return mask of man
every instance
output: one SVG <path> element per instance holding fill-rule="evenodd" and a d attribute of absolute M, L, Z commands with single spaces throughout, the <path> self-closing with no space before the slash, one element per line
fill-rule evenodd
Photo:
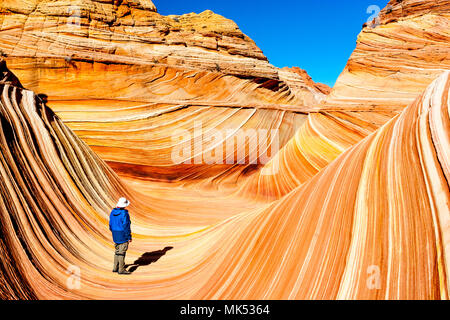
<path fill-rule="evenodd" d="M 110 219 L 109 224 L 115 244 L 115 254 L 114 261 L 113 272 L 117 272 L 122 275 L 128 275 L 132 273 L 125 269 L 125 258 L 129 243 L 133 242 L 132 241 L 131 232 L 131 223 L 129 213 L 125 208 L 129 206 L 130 202 L 125 198 L 120 198 L 120 199 L 115 209 L 113 209 L 110 215 Z"/>

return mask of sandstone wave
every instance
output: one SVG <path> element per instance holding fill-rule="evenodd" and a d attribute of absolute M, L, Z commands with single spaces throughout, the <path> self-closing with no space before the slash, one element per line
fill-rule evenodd
<path fill-rule="evenodd" d="M 436 77 L 446 70 L 450 69 L 450 49 L 448 44 L 450 40 L 450 1 L 446 0 L 427 1 L 417 0 L 407 0 L 401 1 L 391 0 L 386 8 L 380 13 L 380 17 L 365 25 L 358 39 L 356 48 L 349 60 L 347 65 L 322 108 L 328 110 L 349 110 L 358 111 L 367 110 L 378 111 L 401 110 L 414 100 Z"/>
<path fill-rule="evenodd" d="M 0 299 L 449 299 L 450 250 L 450 148 L 449 1 L 392 0 L 374 23 L 364 26 L 357 47 L 333 89 L 316 83 L 300 68 L 276 68 L 234 22 L 212 12 L 162 17 L 150 0 L 117 1 L 83 0 L 75 2 L 42 0 L 4 1 L 0 5 L 0 95 L 0 224 Z M 126 257 L 134 274 L 127 278 L 111 273 L 113 249 L 107 222 L 110 210 L 121 195 L 131 199 L 133 243 Z M 138 262 L 147 256 L 152 257 L 146 265 Z"/>
<path fill-rule="evenodd" d="M 449 216 L 449 104 L 450 73 L 447 72 L 429 86 L 423 95 L 398 116 L 345 152 L 307 183 L 294 189 L 281 199 L 269 204 L 255 203 L 253 208 L 245 207 L 248 202 L 234 199 L 234 208 L 241 204 L 241 211 L 225 216 L 226 208 L 209 208 L 211 215 L 216 215 L 216 223 L 203 221 L 194 226 L 195 217 L 173 215 L 183 205 L 195 204 L 195 200 L 180 197 L 171 204 L 162 199 L 154 199 L 148 206 L 144 205 L 146 198 L 128 190 L 112 171 L 81 142 L 33 93 L 7 81 L 2 82 L 1 118 L 2 130 L 1 184 L 2 202 L 2 240 L 1 297 L 6 298 L 58 298 L 251 299 L 419 299 L 448 298 Z M 142 251 L 171 245 L 174 249 L 150 268 L 140 268 L 130 281 L 109 273 L 112 247 L 106 234 L 108 210 L 118 192 L 128 193 L 133 201 L 135 243 L 129 258 L 137 258 Z M 74 265 L 80 268 L 81 288 L 67 290 L 67 269 Z M 367 270 L 374 265 L 381 271 L 381 290 L 372 290 L 367 284 Z M 155 211 L 163 203 L 168 213 Z"/>

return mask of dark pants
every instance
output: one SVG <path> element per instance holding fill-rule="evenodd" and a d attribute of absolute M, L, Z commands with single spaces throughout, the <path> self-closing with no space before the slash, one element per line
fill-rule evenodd
<path fill-rule="evenodd" d="M 125 269 L 125 260 L 126 252 L 128 249 L 128 242 L 121 244 L 116 244 L 115 246 L 115 250 L 114 263 L 113 270 L 114 272 L 119 271 L 117 272 L 121 273 L 126 270 Z"/>

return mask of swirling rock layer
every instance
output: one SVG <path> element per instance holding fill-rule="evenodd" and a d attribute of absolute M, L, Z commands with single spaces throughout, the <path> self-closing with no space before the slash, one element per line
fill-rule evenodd
<path fill-rule="evenodd" d="M 0 5 L 0 49 L 7 57 L 9 67 L 19 76 L 25 87 L 39 94 L 45 94 L 48 105 L 105 160 L 121 174 L 139 179 L 192 180 L 224 174 L 237 178 L 252 168 L 225 166 L 221 167 L 201 166 L 180 169 L 171 158 L 171 148 L 177 143 L 170 143 L 174 131 L 178 129 L 194 130 L 194 123 L 201 121 L 205 130 L 215 129 L 240 131 L 247 130 L 280 130 L 279 146 L 283 146 L 294 134 L 305 117 L 296 112 L 306 112 L 325 98 L 328 88 L 313 82 L 306 72 L 300 69 L 281 70 L 268 63 L 267 59 L 253 41 L 241 32 L 235 23 L 210 11 L 179 16 L 161 16 L 153 8 L 151 2 L 121 1 L 80 1 L 76 2 L 39 0 L 20 6 L 8 0 Z M 225 145 L 237 134 L 231 134 L 221 142 Z"/>
<path fill-rule="evenodd" d="M 364 28 L 356 50 L 326 103 L 319 105 L 330 89 L 314 83 L 301 69 L 278 69 L 270 65 L 257 46 L 230 21 L 208 11 L 198 15 L 160 17 L 151 1 L 61 1 L 29 0 L 19 4 L 15 1 L 2 1 L 0 13 L 0 47 L 21 81 L 0 60 L 0 208 L 0 275 L 0 299 L 449 299 L 450 250 L 450 111 L 449 102 L 450 74 L 448 70 L 448 1 L 392 1 L 382 14 L 378 28 Z M 126 258 L 134 272 L 127 278 L 111 273 L 113 246 L 108 228 L 108 213 L 121 195 L 131 199 L 133 242 Z M 223 149 L 243 131 L 248 134 L 231 154 L 218 151 Z M 262 144 L 258 132 L 277 131 L 278 137 Z M 273 152 L 258 157 L 249 163 L 256 149 Z M 173 150 L 181 146 L 192 153 L 174 154 Z M 185 135 L 181 141 L 175 132 Z"/>
<path fill-rule="evenodd" d="M 450 32 L 450 1 L 446 0 L 425 1 L 421 0 L 406 0 L 402 1 L 392 0 L 385 9 L 381 12 L 380 17 L 364 28 L 358 39 L 357 46 L 348 63 L 322 108 L 329 110 L 352 110 L 356 111 L 369 110 L 401 110 L 414 100 L 419 93 L 423 90 L 439 75 L 446 70 L 450 69 Z"/>
<path fill-rule="evenodd" d="M 170 190 L 154 189 L 151 196 L 138 193 L 123 185 L 116 175 L 32 93 L 6 80 L 1 83 L 1 150 L 0 172 L 2 253 L 0 294 L 2 298 L 126 299 L 130 298 L 183 299 L 447 299 L 449 284 L 450 231 L 449 184 L 450 117 L 449 108 L 450 71 L 429 86 L 425 93 L 399 115 L 346 151 L 317 175 L 274 202 L 252 202 L 236 196 L 221 198 L 217 193 L 179 194 L 169 202 L 157 194 L 169 195 Z M 143 252 L 172 247 L 156 264 L 139 264 L 133 276 L 124 278 L 110 272 L 113 248 L 108 235 L 107 220 L 108 212 L 118 194 L 128 196 L 132 201 L 134 243 L 127 259 L 137 261 Z M 80 286 L 71 286 L 69 270 L 78 270 Z M 379 270 L 379 278 L 373 284 L 368 274 L 373 269 Z"/>
<path fill-rule="evenodd" d="M 239 103 L 258 105 L 286 105 L 292 108 L 299 108 L 320 102 L 326 95 L 294 73 L 282 71 L 268 63 L 267 59 L 253 41 L 241 32 L 235 23 L 209 11 L 198 14 L 190 14 L 179 16 L 162 16 L 155 12 L 153 4 L 149 1 L 106 1 L 84 0 L 75 2 L 63 1 L 35 0 L 19 6 L 15 1 L 3 1 L 0 7 L 0 49 L 8 58 L 10 65 L 27 87 L 37 92 L 48 93 L 51 99 L 125 99 L 139 97 L 139 101 L 153 102 L 162 100 L 166 102 L 195 100 L 210 103 L 228 104 Z M 55 82 L 65 83 L 64 90 L 55 88 Z M 207 87 L 198 85 L 207 83 Z"/>

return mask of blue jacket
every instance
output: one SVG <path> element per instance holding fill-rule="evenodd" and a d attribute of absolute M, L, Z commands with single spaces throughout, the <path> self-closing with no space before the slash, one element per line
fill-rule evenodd
<path fill-rule="evenodd" d="M 110 217 L 109 226 L 112 233 L 114 242 L 117 244 L 122 244 L 127 242 L 131 240 L 131 222 L 128 210 L 121 208 L 116 208 L 111 211 Z"/>

